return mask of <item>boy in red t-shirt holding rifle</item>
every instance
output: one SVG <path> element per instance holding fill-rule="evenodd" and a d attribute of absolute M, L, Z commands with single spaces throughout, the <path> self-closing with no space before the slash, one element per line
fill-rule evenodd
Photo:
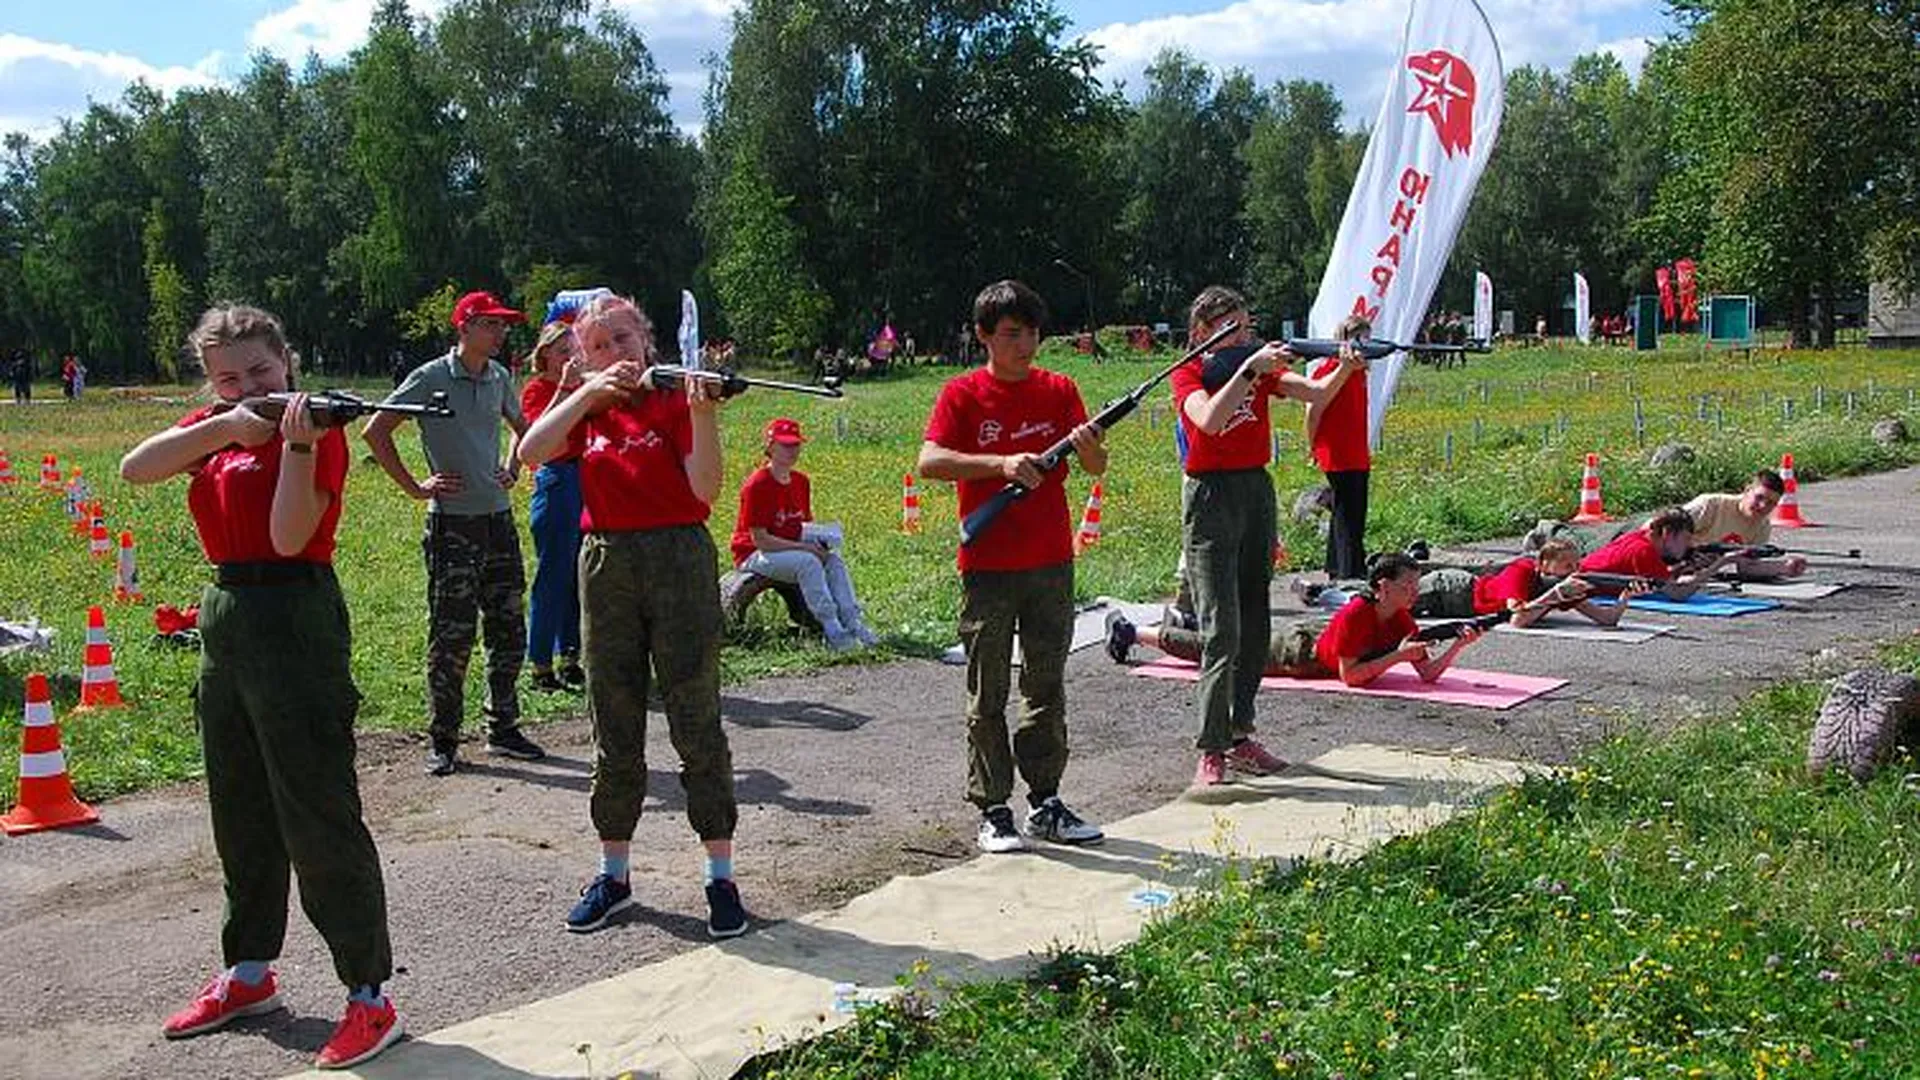
<path fill-rule="evenodd" d="M 716 412 L 719 400 L 705 380 L 685 379 L 683 388 L 657 384 L 650 322 L 629 300 L 610 296 L 595 300 L 575 317 L 575 335 L 589 375 L 578 389 L 543 414 L 521 439 L 519 454 L 527 465 L 538 465 L 565 452 L 575 428 L 584 428 L 580 467 L 584 514 L 580 572 L 586 693 L 596 752 L 589 811 L 602 844 L 601 869 L 566 917 L 569 931 L 598 931 L 614 915 L 632 906 L 630 845 L 646 792 L 645 732 L 650 672 L 658 674 L 673 744 L 679 753 L 689 821 L 705 846 L 709 936 L 720 939 L 744 933 L 749 922 L 732 875 L 732 843 L 737 817 L 730 750 L 719 713 L 720 612 L 716 549 L 705 524 L 723 476 Z"/>
<path fill-rule="evenodd" d="M 1010 852 L 1025 846 L 1009 806 L 1015 765 L 1028 785 L 1027 836 L 1058 843 L 1087 844 L 1104 840 L 1104 834 L 1069 810 L 1057 794 L 1068 757 L 1064 672 L 1074 621 L 1072 523 L 1064 489 L 1064 471 L 1041 473 L 1038 458 L 1055 443 L 1069 435 L 1082 468 L 1094 476 L 1105 472 L 1107 457 L 1102 431 L 1092 425 L 1073 379 L 1032 365 L 1046 311 L 1039 296 L 1019 281 L 998 281 L 982 290 L 973 304 L 974 333 L 988 351 L 988 365 L 946 383 L 930 417 L 918 462 L 920 476 L 956 482 L 962 518 L 1014 481 L 1029 491 L 1007 507 L 995 525 L 957 553 L 964 592 L 958 630 L 967 655 L 969 798 L 983 813 L 977 841 L 984 852 Z M 1011 687 L 1012 645 L 1017 632 L 1022 649 L 1022 717 L 1009 745 L 1005 710 Z"/>
<path fill-rule="evenodd" d="M 1291 396 L 1312 406 L 1337 391 L 1359 364 L 1358 354 L 1349 348 L 1329 374 L 1310 380 L 1289 371 L 1283 361 L 1290 353 L 1278 342 L 1249 353 L 1225 383 L 1210 391 L 1204 383 L 1204 363 L 1185 365 L 1171 375 L 1174 407 L 1188 444 L 1182 504 L 1186 574 L 1205 643 L 1198 692 L 1201 731 L 1196 744 L 1201 753 L 1194 783 L 1200 788 L 1224 783 L 1227 767 L 1262 776 L 1286 766 L 1252 738 L 1254 701 L 1267 657 L 1273 549 L 1277 530 L 1275 495 L 1267 467 L 1271 458 L 1271 400 Z M 1232 289 L 1213 285 L 1196 296 L 1189 313 L 1189 341 L 1199 344 L 1231 320 L 1242 327 L 1221 348 L 1249 344 L 1251 320 L 1244 297 Z"/>

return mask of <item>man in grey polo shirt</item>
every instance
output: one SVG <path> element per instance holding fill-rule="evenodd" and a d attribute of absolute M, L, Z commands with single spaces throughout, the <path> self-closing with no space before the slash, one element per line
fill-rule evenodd
<path fill-rule="evenodd" d="M 453 350 L 412 370 L 390 396 L 388 402 L 424 404 L 434 392 L 445 392 L 454 417 L 419 419 L 423 446 L 431 475 L 418 481 L 400 458 L 392 435 L 403 417 L 378 412 L 363 433 L 376 460 L 405 493 L 429 503 L 423 546 L 427 570 L 429 633 L 427 669 L 431 746 L 426 763 L 428 774 L 442 776 L 453 773 L 464 709 L 464 685 L 477 629 L 483 632 L 487 656 L 488 751 L 523 760 L 539 760 L 545 752 L 520 732 L 517 684 L 526 653 L 523 607 L 525 569 L 507 490 L 517 481 L 518 461 L 511 447 L 502 457 L 499 434 L 503 418 L 518 438 L 527 428 L 510 375 L 492 358 L 503 345 L 509 323 L 525 322 L 525 316 L 484 291 L 461 296 L 451 317 L 459 339 Z"/>

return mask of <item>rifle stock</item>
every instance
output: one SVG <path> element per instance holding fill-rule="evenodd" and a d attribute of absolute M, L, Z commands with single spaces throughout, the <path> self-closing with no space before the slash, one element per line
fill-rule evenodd
<path fill-rule="evenodd" d="M 1852 548 L 1844 552 L 1788 547 L 1772 544 L 1739 544 L 1723 542 L 1710 542 L 1693 545 L 1688 554 L 1697 553 L 1715 557 L 1730 554 L 1753 559 L 1773 559 L 1795 554 L 1810 557 L 1850 560 L 1858 560 L 1864 558 L 1860 548 Z"/>
<path fill-rule="evenodd" d="M 1088 422 L 1104 433 L 1133 412 L 1148 393 L 1177 369 L 1201 356 L 1214 345 L 1239 329 L 1238 322 L 1228 322 L 1220 327 L 1204 341 L 1190 349 L 1178 360 L 1122 396 L 1108 403 Z M 1029 493 L 1029 489 L 1013 480 L 967 515 L 960 525 L 960 546 L 970 546 L 1013 502 Z M 1070 434 L 1056 442 L 1039 456 L 1039 468 L 1043 474 L 1058 467 L 1073 448 Z"/>

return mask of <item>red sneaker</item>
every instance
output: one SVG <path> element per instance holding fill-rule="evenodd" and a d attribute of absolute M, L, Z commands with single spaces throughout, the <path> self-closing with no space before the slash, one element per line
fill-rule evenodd
<path fill-rule="evenodd" d="M 1270 753 L 1258 741 L 1248 738 L 1233 746 L 1225 755 L 1225 764 L 1228 769 L 1254 776 L 1267 776 L 1276 774 L 1288 768 L 1288 762 Z"/>
<path fill-rule="evenodd" d="M 1218 786 L 1225 783 L 1226 755 L 1219 751 L 1207 751 L 1202 753 L 1195 774 L 1193 786 L 1199 788 Z"/>
<path fill-rule="evenodd" d="M 259 985 L 250 985 L 223 971 L 206 986 L 190 1005 L 168 1018 L 163 1025 L 163 1034 L 170 1039 L 186 1038 L 219 1029 L 236 1018 L 264 1014 L 280 1008 L 276 979 L 272 971 Z"/>
<path fill-rule="evenodd" d="M 391 1000 L 383 996 L 378 1006 L 357 1000 L 349 1000 L 346 1012 L 329 1041 L 317 1057 L 316 1066 L 321 1069 L 345 1069 L 366 1061 L 377 1055 L 400 1037 L 403 1031 Z"/>

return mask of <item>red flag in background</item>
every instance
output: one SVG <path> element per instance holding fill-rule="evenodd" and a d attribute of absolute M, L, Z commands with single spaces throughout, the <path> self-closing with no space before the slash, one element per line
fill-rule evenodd
<path fill-rule="evenodd" d="M 1693 324 L 1698 322 L 1696 272 L 1696 263 L 1690 259 L 1682 259 L 1675 262 L 1675 269 L 1678 280 L 1679 301 L 1682 309 L 1680 320 L 1682 324 Z"/>
<path fill-rule="evenodd" d="M 1673 325 L 1675 317 L 1675 298 L 1673 288 L 1672 273 L 1669 267 L 1663 265 L 1655 268 L 1655 276 L 1663 318 L 1668 325 Z"/>

